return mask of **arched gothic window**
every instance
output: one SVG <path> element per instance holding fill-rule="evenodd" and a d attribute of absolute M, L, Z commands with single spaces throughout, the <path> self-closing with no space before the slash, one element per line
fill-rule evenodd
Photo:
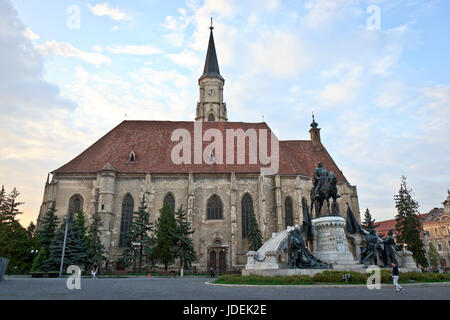
<path fill-rule="evenodd" d="M 79 196 L 78 194 L 72 196 L 69 201 L 69 208 L 68 212 L 70 216 L 72 216 L 82 210 L 83 210 L 83 199 L 80 194 Z"/>
<path fill-rule="evenodd" d="M 216 220 L 223 219 L 223 210 L 222 203 L 220 199 L 217 195 L 213 195 L 208 199 L 207 206 L 207 219 L 210 220 Z"/>
<path fill-rule="evenodd" d="M 290 197 L 286 197 L 285 202 L 285 218 L 286 228 L 289 226 L 293 226 L 294 223 L 293 218 L 293 214 L 292 201 Z"/>
<path fill-rule="evenodd" d="M 133 217 L 134 200 L 130 194 L 127 194 L 124 199 L 122 203 L 122 208 L 121 223 L 120 230 L 119 247 L 122 248 L 127 246 L 127 234 L 131 225 Z"/>
<path fill-rule="evenodd" d="M 208 121 L 210 122 L 214 122 L 215 120 L 215 116 L 211 113 L 208 117 Z"/>
<path fill-rule="evenodd" d="M 253 212 L 253 202 L 251 197 L 247 192 L 242 199 L 241 203 L 241 207 L 242 227 L 242 237 L 245 238 L 247 237 L 249 230 L 249 217 Z"/>
<path fill-rule="evenodd" d="M 171 194 L 173 193 L 169 193 L 165 196 L 164 201 L 164 203 L 167 203 L 170 207 L 172 211 L 173 214 L 175 211 L 175 199 L 173 195 Z"/>

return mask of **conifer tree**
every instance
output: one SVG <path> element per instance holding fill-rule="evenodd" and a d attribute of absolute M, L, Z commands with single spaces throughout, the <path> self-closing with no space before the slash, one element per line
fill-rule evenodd
<path fill-rule="evenodd" d="M 138 271 L 141 272 L 142 262 L 143 256 L 151 256 L 152 254 L 153 239 L 149 234 L 154 231 L 153 223 L 150 222 L 150 215 L 147 210 L 147 207 L 144 194 L 137 212 L 133 212 L 133 220 L 130 226 L 127 236 L 127 247 L 124 251 L 119 261 L 120 262 L 127 266 L 134 264 L 133 271 L 136 272 L 136 261 L 139 257 L 139 262 Z M 134 244 L 140 244 L 137 246 Z"/>
<path fill-rule="evenodd" d="M 403 176 L 401 180 L 401 185 L 398 194 L 394 196 L 397 211 L 396 220 L 397 239 L 399 243 L 406 244 L 407 249 L 411 251 L 416 262 L 424 267 L 428 266 L 423 243 L 420 237 L 420 229 L 421 231 L 419 214 L 418 210 L 419 206 L 418 202 L 412 197 L 412 190 L 407 187 L 406 182 L 406 177 Z"/>
<path fill-rule="evenodd" d="M 95 264 L 100 265 L 106 259 L 105 254 L 105 247 L 101 241 L 100 234 L 100 229 L 102 225 L 101 219 L 99 214 L 96 211 L 92 217 L 92 221 L 88 228 L 87 237 L 87 266 L 91 267 Z"/>
<path fill-rule="evenodd" d="M 36 225 L 31 221 L 28 227 L 27 226 L 27 231 L 30 239 L 33 239 L 35 235 L 36 227 Z"/>
<path fill-rule="evenodd" d="M 166 271 L 169 264 L 172 263 L 175 257 L 175 241 L 174 236 L 176 229 L 176 222 L 172 211 L 169 204 L 165 202 L 163 206 L 160 210 L 160 215 L 156 223 L 156 245 L 154 249 L 154 253 L 156 258 L 163 264 Z"/>
<path fill-rule="evenodd" d="M 368 208 L 367 208 L 364 215 L 363 228 L 368 231 L 369 231 L 372 229 L 376 229 L 379 225 L 378 223 L 377 225 L 373 222 L 375 222 L 375 219 L 373 219 L 370 213 Z"/>
<path fill-rule="evenodd" d="M 251 251 L 257 251 L 262 245 L 262 235 L 260 230 L 254 213 L 252 211 L 249 216 L 249 229 L 248 234 L 249 246 Z"/>
<path fill-rule="evenodd" d="M 70 216 L 68 227 L 63 265 L 63 269 L 66 269 L 70 265 L 76 265 L 80 266 L 85 265 L 87 256 L 86 251 L 86 247 L 81 228 L 76 219 Z M 49 270 L 59 270 L 64 239 L 65 227 L 65 223 L 62 223 L 58 231 L 49 248 L 49 258 L 45 266 Z"/>
<path fill-rule="evenodd" d="M 52 242 L 56 237 L 57 231 L 59 224 L 59 219 L 56 215 L 55 204 L 52 202 L 46 214 L 42 219 L 40 229 L 36 233 L 40 241 L 40 246 L 38 256 L 35 257 L 35 259 L 39 259 L 33 268 L 32 267 L 33 271 L 50 271 L 48 262 L 49 258 L 50 246 Z"/>
<path fill-rule="evenodd" d="M 16 220 L 16 216 L 22 213 L 18 207 L 24 203 L 22 202 L 18 202 L 17 199 L 20 194 L 16 188 L 12 188 L 14 189 L 6 196 L 0 194 L 1 200 L 0 223 L 11 223 Z M 4 193 L 4 188 L 2 187 L 1 193 Z"/>
<path fill-rule="evenodd" d="M 196 258 L 194 246 L 193 241 L 190 235 L 194 233 L 194 230 L 191 229 L 191 224 L 187 220 L 187 215 L 185 210 L 180 206 L 178 210 L 175 212 L 175 216 L 176 226 L 173 236 L 175 244 L 175 251 L 174 256 L 180 260 L 180 268 L 189 267 Z"/>

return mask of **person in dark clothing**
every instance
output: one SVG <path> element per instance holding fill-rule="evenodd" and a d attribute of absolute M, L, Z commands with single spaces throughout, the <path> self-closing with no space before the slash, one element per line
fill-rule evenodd
<path fill-rule="evenodd" d="M 213 267 L 211 265 L 210 270 L 210 277 L 213 278 L 215 277 L 215 271 Z"/>
<path fill-rule="evenodd" d="M 398 284 L 399 275 L 399 271 L 397 265 L 393 262 L 392 261 L 391 265 L 393 269 L 392 270 L 393 284 L 395 285 L 396 291 L 397 292 L 403 292 L 404 290 L 405 289 Z"/>

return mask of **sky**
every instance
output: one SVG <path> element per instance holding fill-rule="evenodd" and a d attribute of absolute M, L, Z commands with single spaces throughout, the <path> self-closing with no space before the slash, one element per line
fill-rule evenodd
<path fill-rule="evenodd" d="M 225 80 L 224 94 L 230 121 L 260 122 L 263 118 L 281 140 L 308 139 L 312 111 L 321 129 L 322 142 L 352 185 L 357 185 L 361 214 L 368 208 L 377 221 L 394 218 L 396 214 L 393 197 L 398 192 L 402 175 L 406 176 L 423 213 L 442 205 L 450 185 L 450 36 L 450 0 L 281 0 L 259 1 L 226 0 L 186 1 L 142 0 L 130 1 L 0 0 L 0 182 L 8 189 L 19 188 L 23 214 L 19 218 L 24 225 L 37 219 L 47 174 L 71 160 L 123 120 L 194 120 L 198 93 L 198 79 L 202 72 L 208 42 L 210 17 L 213 17 L 215 43 L 221 73 Z"/>

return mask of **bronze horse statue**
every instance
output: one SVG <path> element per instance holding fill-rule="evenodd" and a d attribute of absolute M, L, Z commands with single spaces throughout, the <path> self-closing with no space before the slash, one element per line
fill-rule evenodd
<path fill-rule="evenodd" d="M 341 196 L 337 193 L 337 178 L 334 172 L 330 171 L 327 177 L 318 192 L 319 195 L 318 198 L 315 198 L 315 191 L 313 187 L 310 192 L 311 202 L 311 214 L 313 211 L 313 206 L 315 205 L 316 218 L 319 218 L 321 215 L 321 208 L 322 210 L 324 200 L 328 201 L 327 202 L 327 209 L 328 215 L 338 215 L 338 211 L 337 206 L 336 199 Z M 334 199 L 333 200 L 332 209 L 332 213 L 330 210 L 330 198 Z"/>

